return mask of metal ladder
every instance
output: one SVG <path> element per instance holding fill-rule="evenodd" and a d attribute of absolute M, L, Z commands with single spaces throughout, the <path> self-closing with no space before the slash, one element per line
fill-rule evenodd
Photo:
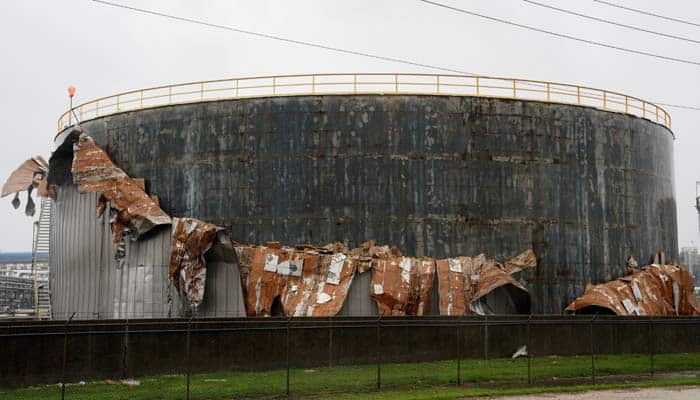
<path fill-rule="evenodd" d="M 34 222 L 32 257 L 32 269 L 34 281 L 34 293 L 35 315 L 36 319 L 51 319 L 51 304 L 49 282 L 49 250 L 52 200 L 48 198 L 42 198 L 39 219 Z"/>

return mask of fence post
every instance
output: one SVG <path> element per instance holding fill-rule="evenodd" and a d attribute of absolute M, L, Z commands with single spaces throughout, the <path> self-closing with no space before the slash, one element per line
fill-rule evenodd
<path fill-rule="evenodd" d="M 589 324 L 590 326 L 590 346 L 591 354 L 592 382 L 594 385 L 596 380 L 595 361 L 595 356 L 594 337 L 593 324 L 596 318 L 596 315 L 594 315 Z"/>
<path fill-rule="evenodd" d="M 457 370 L 457 384 L 461 386 L 461 367 L 462 349 L 464 336 L 463 335 L 464 328 L 462 325 L 462 321 L 463 317 L 459 317 L 458 324 L 457 322 L 458 333 L 457 338 L 458 336 L 458 347 Z"/>
<path fill-rule="evenodd" d="M 123 350 L 123 356 L 122 365 L 123 369 L 122 374 L 123 379 L 126 379 L 128 375 L 128 345 L 129 325 L 129 321 L 126 317 L 125 331 L 124 335 Z"/>
<path fill-rule="evenodd" d="M 186 400 L 190 400 L 190 386 L 191 364 L 190 360 L 191 348 L 190 341 L 191 335 L 191 328 L 192 314 L 187 323 L 186 348 Z"/>
<path fill-rule="evenodd" d="M 653 331 L 653 318 L 651 317 L 649 318 L 648 329 L 648 337 L 649 337 L 648 341 L 650 361 L 650 372 L 652 377 L 653 377 L 655 373 L 654 362 L 654 347 L 653 336 L 654 338 Z"/>
<path fill-rule="evenodd" d="M 287 318 L 286 325 L 286 347 L 285 345 L 286 353 L 285 357 L 286 379 L 286 388 L 285 393 L 288 398 L 290 394 L 290 325 L 292 316 L 291 315 Z"/>
<path fill-rule="evenodd" d="M 526 357 L 527 355 L 528 381 L 528 385 L 532 385 L 531 362 L 531 355 L 532 351 L 531 344 L 531 321 L 532 315 L 530 314 L 528 318 L 527 325 L 527 337 L 526 346 L 527 352 Z"/>
<path fill-rule="evenodd" d="M 73 312 L 69 318 L 64 325 L 64 339 L 63 358 L 61 378 L 61 400 L 65 400 L 65 372 L 67 363 L 68 351 L 68 326 L 71 321 L 77 312 Z"/>
<path fill-rule="evenodd" d="M 380 336 L 381 320 L 382 316 L 381 313 L 376 321 L 376 351 L 377 373 L 377 390 L 381 390 L 381 346 L 380 348 L 381 341 Z"/>
<path fill-rule="evenodd" d="M 328 366 L 331 367 L 333 366 L 332 360 L 333 356 L 332 350 L 333 346 L 333 316 L 331 316 L 329 322 L 329 345 L 328 352 L 329 350 L 328 357 L 329 357 Z"/>
<path fill-rule="evenodd" d="M 484 360 L 488 362 L 488 315 L 484 315 Z"/>

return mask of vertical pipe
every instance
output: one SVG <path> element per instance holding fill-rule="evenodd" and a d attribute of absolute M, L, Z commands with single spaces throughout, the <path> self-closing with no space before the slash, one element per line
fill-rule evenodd
<path fill-rule="evenodd" d="M 68 326 L 71 321 L 77 312 L 73 312 L 69 318 L 64 325 L 64 337 L 63 358 L 61 378 L 61 400 L 65 400 L 65 373 L 67 364 L 68 352 Z"/>
<path fill-rule="evenodd" d="M 190 387 L 191 367 L 191 363 L 190 359 L 191 353 L 191 325 L 192 315 L 188 320 L 187 326 L 186 347 L 186 400 L 190 400 Z"/>
<path fill-rule="evenodd" d="M 377 390 L 381 390 L 381 349 L 380 345 L 381 345 L 380 333 L 381 323 L 380 325 L 381 317 L 381 313 L 379 317 L 376 321 L 376 353 L 377 371 L 377 375 L 376 382 Z"/>
<path fill-rule="evenodd" d="M 590 328 L 589 331 L 590 341 L 591 361 L 591 365 L 592 381 L 594 385 L 596 381 L 595 360 L 595 355 L 594 338 L 593 323 L 596 317 L 595 315 L 594 315 L 589 324 Z"/>

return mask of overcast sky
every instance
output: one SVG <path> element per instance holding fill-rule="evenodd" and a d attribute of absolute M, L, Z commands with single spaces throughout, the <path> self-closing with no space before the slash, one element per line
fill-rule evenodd
<path fill-rule="evenodd" d="M 66 87 L 76 85 L 78 103 L 128 90 L 172 83 L 256 75 L 333 72 L 436 72 L 427 69 L 325 51 L 127 11 L 85 0 L 23 0 L 0 2 L 0 37 L 1 121 L 3 144 L 0 148 L 0 179 L 3 183 L 12 170 L 24 160 L 37 153 L 49 158 L 57 118 L 68 106 Z M 487 75 L 555 81 L 609 89 L 653 101 L 700 106 L 700 66 L 670 62 L 569 41 L 484 20 L 412 0 L 293 1 L 169 0 L 112 0 L 119 3 L 245 29 Z M 700 45 L 646 34 L 562 14 L 528 4 L 520 0 L 438 0 L 454 6 L 555 31 L 640 50 L 700 61 Z M 675 175 L 680 247 L 698 241 L 698 217 L 694 209 L 695 181 L 700 179 L 700 112 L 670 108 L 675 135 Z M 540 0 L 545 3 L 638 26 L 700 40 L 700 28 L 670 22 L 598 4 L 590 0 L 568 1 Z M 0 251 L 30 251 L 32 224 L 22 211 L 25 202 L 19 211 L 10 206 L 11 197 L 0 200 Z M 693 0 L 658 1 L 644 0 L 610 0 L 622 4 L 700 23 L 700 2 Z"/>

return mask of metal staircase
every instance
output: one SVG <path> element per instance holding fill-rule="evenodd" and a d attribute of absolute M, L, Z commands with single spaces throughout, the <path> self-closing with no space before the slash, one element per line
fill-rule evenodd
<path fill-rule="evenodd" d="M 42 198 L 39 219 L 34 222 L 34 226 L 32 256 L 32 269 L 34 281 L 34 293 L 35 315 L 37 319 L 51 319 L 51 304 L 49 282 L 49 253 L 51 214 L 52 202 L 50 198 Z"/>

